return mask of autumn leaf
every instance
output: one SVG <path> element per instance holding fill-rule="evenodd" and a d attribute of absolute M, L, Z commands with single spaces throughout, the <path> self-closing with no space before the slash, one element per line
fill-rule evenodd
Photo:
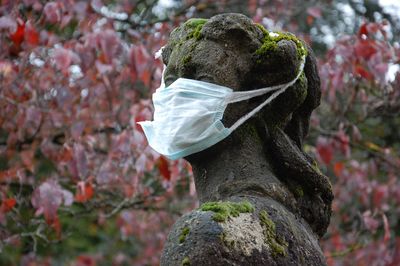
<path fill-rule="evenodd" d="M 367 23 L 363 23 L 360 27 L 358 32 L 358 36 L 360 37 L 364 36 L 362 35 L 368 36 L 368 30 L 367 25 L 368 25 Z"/>
<path fill-rule="evenodd" d="M 34 157 L 34 150 L 25 150 L 20 153 L 21 159 L 24 165 L 29 171 L 33 173 L 34 171 L 35 166 Z"/>
<path fill-rule="evenodd" d="M 144 45 L 136 45 L 138 46 L 133 46 L 130 51 L 130 58 L 134 73 L 138 76 L 141 81 L 147 86 L 149 86 L 151 76 L 150 74 L 150 70 L 148 66 L 150 64 L 148 63 L 152 61 L 152 58 L 148 52 Z"/>
<path fill-rule="evenodd" d="M 98 43 L 102 53 L 101 53 L 104 57 L 104 63 L 111 64 L 114 57 L 120 52 L 121 46 L 121 41 L 115 31 L 109 30 L 104 30 L 106 31 L 99 32 L 97 35 Z"/>
<path fill-rule="evenodd" d="M 378 51 L 376 47 L 376 45 L 373 40 L 364 40 L 360 39 L 362 40 L 358 40 L 355 45 L 355 52 L 356 56 L 368 60 Z"/>
<path fill-rule="evenodd" d="M 59 3 L 55 2 L 49 2 L 45 5 L 44 9 L 44 13 L 47 21 L 51 23 L 57 23 L 61 21 L 61 12 Z"/>
<path fill-rule="evenodd" d="M 344 168 L 344 163 L 342 162 L 336 162 L 334 165 L 334 172 L 336 176 L 341 176 L 342 172 Z"/>
<path fill-rule="evenodd" d="M 0 30 L 7 30 L 11 33 L 14 34 L 17 29 L 17 24 L 15 20 L 11 17 L 6 16 L 2 16 L 1 18 L 0 16 Z"/>
<path fill-rule="evenodd" d="M 384 226 L 384 236 L 383 240 L 385 243 L 389 241 L 390 239 L 391 234 L 390 231 L 390 227 L 386 214 L 383 213 L 382 215 Z"/>
<path fill-rule="evenodd" d="M 323 162 L 327 165 L 329 165 L 333 158 L 333 149 L 331 143 L 326 139 L 327 138 L 321 137 L 317 139 L 317 144 L 316 148 L 319 155 Z"/>
<path fill-rule="evenodd" d="M 29 20 L 25 25 L 25 27 L 24 38 L 27 43 L 33 46 L 37 46 L 39 43 L 39 37 L 40 37 L 38 32 Z"/>
<path fill-rule="evenodd" d="M 166 180 L 169 181 L 171 178 L 171 173 L 169 169 L 168 161 L 167 160 L 164 156 L 160 156 L 159 160 L 158 160 L 157 164 L 156 164 L 162 177 Z"/>
<path fill-rule="evenodd" d="M 3 200 L 1 205 L 0 208 L 2 212 L 6 213 L 12 210 L 16 204 L 16 199 L 14 198 L 8 198 L 4 200 Z"/>
<path fill-rule="evenodd" d="M 319 7 L 313 6 L 315 7 L 309 7 L 307 10 L 307 14 L 308 14 L 313 17 L 316 18 L 320 18 L 322 15 L 322 11 L 320 7 Z"/>
<path fill-rule="evenodd" d="M 72 53 L 70 50 L 63 48 L 58 48 L 54 50 L 53 57 L 55 63 L 57 67 L 61 70 L 62 70 L 66 71 L 71 64 L 72 62 Z"/>
<path fill-rule="evenodd" d="M 55 216 L 54 218 L 49 225 L 54 229 L 56 233 L 57 239 L 61 239 L 61 224 L 58 216 Z"/>
<path fill-rule="evenodd" d="M 93 257 L 86 255 L 79 255 L 76 260 L 76 266 L 95 266 L 97 265 L 96 261 Z"/>
<path fill-rule="evenodd" d="M 12 35 L 11 33 L 10 38 L 15 45 L 19 47 L 23 41 L 24 40 L 25 24 L 26 23 L 18 23 L 18 25 L 16 30 Z"/>
<path fill-rule="evenodd" d="M 57 218 L 57 210 L 62 204 L 66 206 L 70 206 L 73 201 L 73 196 L 71 192 L 62 188 L 55 180 L 47 180 L 34 190 L 33 195 L 31 199 L 31 203 L 36 210 L 36 216 L 43 214 L 48 225 L 52 225 Z"/>
<path fill-rule="evenodd" d="M 81 181 L 77 183 L 77 188 L 75 196 L 75 201 L 78 202 L 82 203 L 87 201 L 92 198 L 94 194 L 94 190 L 92 184 L 87 182 Z"/>
<path fill-rule="evenodd" d="M 368 80 L 373 80 L 373 76 L 371 75 L 369 71 L 368 71 L 363 67 L 361 65 L 357 65 L 355 68 L 355 73 Z"/>

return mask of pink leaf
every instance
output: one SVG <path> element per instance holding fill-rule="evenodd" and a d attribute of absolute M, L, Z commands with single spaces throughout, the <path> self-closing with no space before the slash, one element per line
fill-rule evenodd
<path fill-rule="evenodd" d="M 55 2 L 49 2 L 45 5 L 44 9 L 44 13 L 46 17 L 46 20 L 51 23 L 56 23 L 60 22 L 61 18 L 61 12 L 59 4 Z"/>
<path fill-rule="evenodd" d="M 130 58 L 133 70 L 133 72 L 137 74 L 144 84 L 148 85 L 150 81 L 149 68 L 149 63 L 153 60 L 146 48 L 142 45 L 136 45 L 138 46 L 133 46 L 130 51 Z"/>
<path fill-rule="evenodd" d="M 79 121 L 77 122 L 71 126 L 71 135 L 75 140 L 79 140 L 82 135 L 83 132 L 85 128 L 85 122 L 81 121 Z"/>
<path fill-rule="evenodd" d="M 66 206 L 70 206 L 73 201 L 73 194 L 70 192 L 62 188 L 56 181 L 52 180 L 47 180 L 35 189 L 31 200 L 33 207 L 37 209 L 36 215 L 44 214 L 47 224 L 53 224 L 57 217 L 57 209 L 63 204 Z"/>
<path fill-rule="evenodd" d="M 10 34 L 11 33 L 14 33 L 17 29 L 17 25 L 16 21 L 12 18 L 7 16 L 4 16 L 0 17 L 0 30 L 8 30 Z"/>
<path fill-rule="evenodd" d="M 71 64 L 72 62 L 72 52 L 69 50 L 62 48 L 56 48 L 53 54 L 53 58 L 57 67 L 61 70 L 62 70 L 66 71 Z"/>
<path fill-rule="evenodd" d="M 33 173 L 34 171 L 35 166 L 34 161 L 34 150 L 32 149 L 28 150 L 25 150 L 21 152 L 20 153 L 21 159 L 24 165 L 29 171 Z"/>
<path fill-rule="evenodd" d="M 145 171 L 146 167 L 146 162 L 147 160 L 145 154 L 141 154 L 137 159 L 135 163 L 135 168 L 138 173 L 143 173 Z"/>
<path fill-rule="evenodd" d="M 120 39 L 115 31 L 111 30 L 107 30 L 103 31 L 97 35 L 99 45 L 102 52 L 104 56 L 105 62 L 109 64 L 112 63 L 113 59 L 120 51 L 121 46 L 121 42 Z"/>
<path fill-rule="evenodd" d="M 30 135 L 33 135 L 38 129 L 41 123 L 42 119 L 42 113 L 40 109 L 34 106 L 31 106 L 27 109 L 26 114 L 24 126 L 27 131 Z"/>
<path fill-rule="evenodd" d="M 85 149 L 83 145 L 79 144 L 75 144 L 73 149 L 74 151 L 74 158 L 78 172 L 80 178 L 81 177 L 82 178 L 87 176 L 88 172 L 87 159 Z"/>
<path fill-rule="evenodd" d="M 321 8 L 317 7 L 310 7 L 307 9 L 307 13 L 311 16 L 315 18 L 320 18 L 322 14 Z"/>
<path fill-rule="evenodd" d="M 387 217 L 383 212 L 382 216 L 384 225 L 384 229 L 385 233 L 384 232 L 384 237 L 383 241 L 386 242 L 390 240 L 391 233 L 390 232 L 389 222 L 388 221 Z"/>
<path fill-rule="evenodd" d="M 370 209 L 362 214 L 364 223 L 367 229 L 374 233 L 378 227 L 379 226 L 379 222 L 375 219 L 372 217 Z"/>

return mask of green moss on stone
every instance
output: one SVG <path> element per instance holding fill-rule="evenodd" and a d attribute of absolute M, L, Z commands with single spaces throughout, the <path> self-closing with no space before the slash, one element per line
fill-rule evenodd
<path fill-rule="evenodd" d="M 302 197 L 304 196 L 304 192 L 302 187 L 301 186 L 297 186 L 295 189 L 296 198 L 297 197 Z"/>
<path fill-rule="evenodd" d="M 256 23 L 256 26 L 261 30 L 264 35 L 264 36 L 268 34 L 269 34 L 269 33 L 262 24 L 258 23 Z"/>
<path fill-rule="evenodd" d="M 179 243 L 183 243 L 186 239 L 186 238 L 190 231 L 190 228 L 188 227 L 184 227 L 181 232 L 180 236 L 179 237 Z"/>
<path fill-rule="evenodd" d="M 210 211 L 214 212 L 213 219 L 214 221 L 218 222 L 222 222 L 226 221 L 228 217 L 237 217 L 242 213 L 249 213 L 254 211 L 254 208 L 250 202 L 246 201 L 245 201 L 238 203 L 232 202 L 226 201 L 228 202 L 208 202 L 201 205 L 200 210 L 205 211 Z"/>
<path fill-rule="evenodd" d="M 261 24 L 256 24 L 257 27 L 262 31 L 264 36 L 263 41 L 263 43 L 260 48 L 256 50 L 255 54 L 264 57 L 268 57 L 272 53 L 277 51 L 278 47 L 277 43 L 282 40 L 288 40 L 294 42 L 296 46 L 297 50 L 298 57 L 299 59 L 307 55 L 307 50 L 304 46 L 302 42 L 294 35 L 290 33 L 276 32 L 270 32 L 264 28 Z"/>
<path fill-rule="evenodd" d="M 182 261 L 181 265 L 184 266 L 189 266 L 190 264 L 190 259 L 187 257 L 185 257 Z"/>
<path fill-rule="evenodd" d="M 279 239 L 276 234 L 276 227 L 275 223 L 271 220 L 267 212 L 263 210 L 259 214 L 260 223 L 264 230 L 265 243 L 271 248 L 273 257 L 274 256 L 286 256 L 287 254 L 286 247 L 287 249 L 288 244 L 285 240 Z"/>
<path fill-rule="evenodd" d="M 197 46 L 198 45 L 198 41 L 202 38 L 201 32 L 203 25 L 209 20 L 205 19 L 197 18 L 187 20 L 183 25 L 187 33 L 186 37 L 178 41 L 176 47 L 179 48 L 186 42 L 190 41 L 192 42 L 190 46 L 188 54 L 183 57 L 181 61 L 182 65 L 185 65 L 191 61 L 193 52 Z"/>
<path fill-rule="evenodd" d="M 184 23 L 184 25 L 185 27 L 193 29 L 193 28 L 197 28 L 199 25 L 203 25 L 209 20 L 202 18 L 192 18 L 188 20 Z"/>
<path fill-rule="evenodd" d="M 184 23 L 184 26 L 189 32 L 187 36 L 187 39 L 191 39 L 193 38 L 197 40 L 200 40 L 202 36 L 201 33 L 202 28 L 203 26 L 207 21 L 207 19 L 195 18 L 191 18 L 193 19 L 190 19 Z"/>
<path fill-rule="evenodd" d="M 314 159 L 311 165 L 314 170 L 320 174 L 322 174 L 321 170 L 319 168 L 318 164 Z"/>
<path fill-rule="evenodd" d="M 184 56 L 182 60 L 182 64 L 184 65 L 188 63 L 188 61 L 189 63 L 192 57 L 191 54 L 187 54 L 189 55 Z"/>

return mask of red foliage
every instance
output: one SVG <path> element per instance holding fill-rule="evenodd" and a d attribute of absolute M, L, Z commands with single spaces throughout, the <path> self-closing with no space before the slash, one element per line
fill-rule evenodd
<path fill-rule="evenodd" d="M 169 169 L 168 161 L 167 160 L 164 156 L 160 156 L 160 157 L 157 164 L 158 168 L 160 172 L 160 173 L 165 180 L 170 181 L 171 177 L 171 173 Z"/>
<path fill-rule="evenodd" d="M 12 41 L 16 46 L 20 46 L 24 39 L 25 31 L 25 23 L 21 22 L 18 22 L 18 25 L 16 31 L 10 35 L 10 38 Z"/>
<path fill-rule="evenodd" d="M 167 21 L 152 22 L 142 18 L 135 1 L 118 1 L 107 7 L 100 1 L 25 1 L 2 1 L 0 8 L 0 128 L 0 215 L 2 247 L 22 245 L 30 255 L 17 256 L 22 265 L 51 265 L 53 258 L 56 265 L 61 254 L 51 251 L 52 245 L 68 251 L 79 241 L 71 240 L 71 223 L 95 220 L 83 231 L 98 237 L 90 245 L 102 238 L 102 253 L 119 245 L 100 237 L 105 232 L 123 240 L 130 248 L 106 256 L 89 248 L 68 258 L 71 265 L 95 265 L 104 259 L 111 265 L 157 265 L 166 233 L 177 216 L 193 203 L 194 187 L 189 166 L 183 161 L 171 162 L 150 149 L 141 129 L 135 122 L 152 119 L 151 93 L 159 86 L 163 64 L 152 56 L 165 42 L 173 27 L 187 19 L 191 11 Z M 321 58 L 319 67 L 323 92 L 322 105 L 313 119 L 308 148 L 321 163 L 321 170 L 332 178 L 335 195 L 334 212 L 330 229 L 322 244 L 330 265 L 396 265 L 400 263 L 399 216 L 400 193 L 398 141 L 395 133 L 398 123 L 389 116 L 395 114 L 400 95 L 400 74 L 391 82 L 387 76 L 391 66 L 400 62 L 400 47 L 389 43 L 388 23 L 371 23 L 365 22 L 355 34 L 338 39 L 332 48 Z M 300 34 L 308 41 L 308 36 L 298 32 L 305 25 L 311 28 L 325 19 L 325 8 L 307 3 L 299 5 L 298 1 L 251 1 L 247 5 L 254 16 L 254 21 Z M 208 5 L 200 1 L 196 10 L 206 10 Z M 221 11 L 229 1 L 216 2 Z M 127 20 L 118 16 L 125 13 L 130 15 Z M 36 251 L 31 243 L 38 243 Z"/>
<path fill-rule="evenodd" d="M 75 201 L 78 202 L 85 202 L 93 197 L 94 193 L 94 189 L 91 183 L 86 183 L 82 181 L 81 181 L 77 183 L 77 188 L 75 196 Z"/>
<path fill-rule="evenodd" d="M 16 204 L 17 203 L 15 198 L 6 198 L 8 199 L 4 199 L 1 204 L 0 209 L 1 212 L 6 213 L 12 210 Z"/>
<path fill-rule="evenodd" d="M 323 162 L 327 165 L 329 165 L 331 162 L 333 158 L 333 154 L 334 150 L 330 141 L 323 137 L 320 137 L 317 142 L 317 150 L 318 154 Z"/>
<path fill-rule="evenodd" d="M 32 22 L 27 22 L 25 25 L 25 31 L 24 38 L 27 43 L 33 46 L 35 46 L 39 44 L 39 34 L 38 32 L 31 23 Z"/>
<path fill-rule="evenodd" d="M 45 219 L 48 224 L 54 226 L 58 231 L 59 227 L 59 222 L 57 214 L 57 210 L 63 203 L 65 206 L 69 206 L 73 203 L 73 198 L 72 193 L 66 190 L 61 188 L 58 183 L 52 180 L 48 180 L 40 185 L 34 192 L 32 198 L 32 204 L 35 209 L 36 207 L 36 215 L 44 214 Z"/>

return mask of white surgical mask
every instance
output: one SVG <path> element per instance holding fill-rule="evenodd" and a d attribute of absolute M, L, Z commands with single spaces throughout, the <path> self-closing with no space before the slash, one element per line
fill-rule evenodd
<path fill-rule="evenodd" d="M 148 121 L 138 122 L 142 127 L 150 146 L 158 152 L 173 160 L 181 158 L 204 150 L 216 144 L 228 136 L 236 129 L 297 81 L 303 71 L 305 60 L 304 55 L 296 78 L 287 83 L 279 85 L 255 90 L 245 91 L 234 91 L 230 88 L 206 82 L 191 79 L 179 78 L 169 86 L 165 87 L 163 79 L 161 86 L 155 92 L 152 97 L 154 106 L 154 116 L 153 121 Z M 228 104 L 246 100 L 262 95 L 274 91 L 271 96 L 249 113 L 243 116 L 230 127 L 226 129 L 221 120 Z"/>

